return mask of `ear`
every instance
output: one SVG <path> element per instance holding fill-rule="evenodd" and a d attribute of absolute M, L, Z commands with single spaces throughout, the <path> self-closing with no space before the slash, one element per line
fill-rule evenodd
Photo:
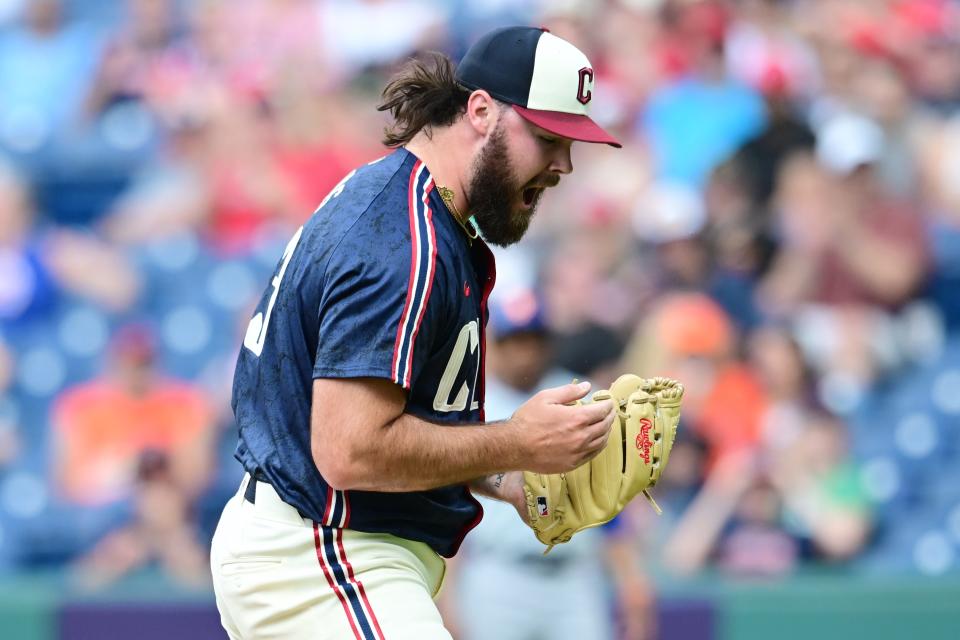
<path fill-rule="evenodd" d="M 466 107 L 466 119 L 472 128 L 479 136 L 484 138 L 492 131 L 495 126 L 499 112 L 499 106 L 493 98 L 484 90 L 475 90 L 468 99 Z"/>

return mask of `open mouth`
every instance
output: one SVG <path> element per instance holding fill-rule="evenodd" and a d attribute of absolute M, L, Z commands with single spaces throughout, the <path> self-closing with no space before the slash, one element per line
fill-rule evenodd
<path fill-rule="evenodd" d="M 529 208 L 533 206 L 544 189 L 540 187 L 528 187 L 522 191 L 522 197 L 523 203 L 526 208 Z"/>

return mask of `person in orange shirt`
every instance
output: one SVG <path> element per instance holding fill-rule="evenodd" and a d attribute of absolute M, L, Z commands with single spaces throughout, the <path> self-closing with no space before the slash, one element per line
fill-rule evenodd
<path fill-rule="evenodd" d="M 663 297 L 639 326 L 625 357 L 625 366 L 638 371 L 667 371 L 669 375 L 685 381 L 684 419 L 691 429 L 709 445 L 709 467 L 726 454 L 754 450 L 759 446 L 762 438 L 763 418 L 769 404 L 769 398 L 755 372 L 737 356 L 737 330 L 724 310 L 704 293 L 676 292 Z"/>
<path fill-rule="evenodd" d="M 156 371 L 154 339 L 149 329 L 141 325 L 129 325 L 120 329 L 111 342 L 107 372 L 101 377 L 68 389 L 55 401 L 53 412 L 53 468 L 55 485 L 62 498 L 72 503 L 87 506 L 99 506 L 130 497 L 134 491 L 138 464 L 146 453 L 161 453 L 169 460 L 171 480 L 189 499 L 197 496 L 205 486 L 213 466 L 214 415 L 208 399 L 202 391 L 188 382 L 166 378 Z"/>

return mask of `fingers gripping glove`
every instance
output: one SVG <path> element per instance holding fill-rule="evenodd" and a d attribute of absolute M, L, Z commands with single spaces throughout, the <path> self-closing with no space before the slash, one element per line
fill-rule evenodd
<path fill-rule="evenodd" d="M 567 541 L 578 531 L 603 524 L 613 518 L 639 493 L 643 492 L 659 513 L 659 509 L 647 490 L 658 481 L 674 439 L 683 387 L 673 380 L 658 378 L 646 380 L 630 373 L 617 379 L 608 391 L 598 391 L 593 396 L 594 401 L 612 399 L 615 405 L 616 416 L 606 446 L 591 460 L 566 474 L 541 474 L 526 471 L 524 475 L 529 521 L 538 539 L 549 547 Z M 662 400 L 665 404 L 664 409 L 659 408 Z"/>

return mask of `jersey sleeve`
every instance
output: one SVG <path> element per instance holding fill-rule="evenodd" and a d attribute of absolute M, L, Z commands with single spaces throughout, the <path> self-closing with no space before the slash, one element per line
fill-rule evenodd
<path fill-rule="evenodd" d="M 432 344 L 443 329 L 443 287 L 440 283 L 442 276 L 437 254 L 437 242 L 430 209 L 424 206 L 410 212 L 409 229 L 397 225 L 393 233 L 383 233 L 383 226 L 375 220 L 359 223 L 366 229 L 351 234 L 341 242 L 327 270 L 320 304 L 318 345 L 313 373 L 313 377 L 372 377 L 387 378 L 406 389 L 411 389 L 432 350 Z"/>

